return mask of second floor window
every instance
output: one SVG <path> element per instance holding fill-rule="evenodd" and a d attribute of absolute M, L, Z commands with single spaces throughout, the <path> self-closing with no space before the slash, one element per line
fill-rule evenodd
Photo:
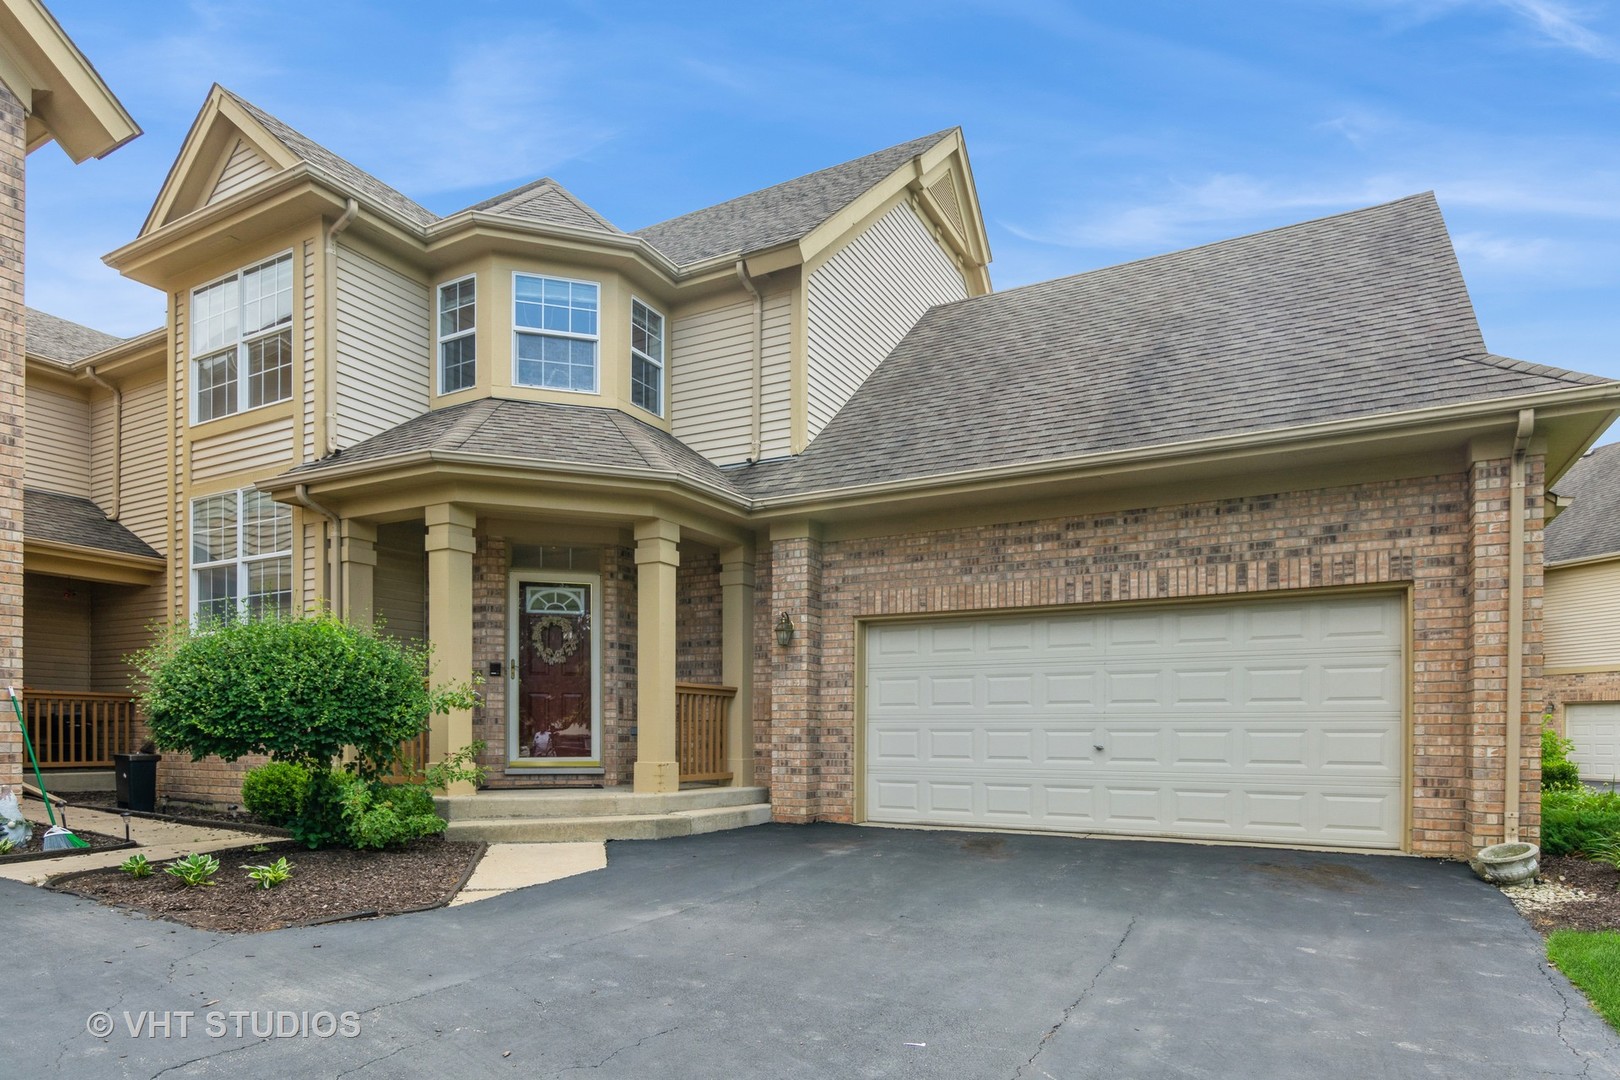
<path fill-rule="evenodd" d="M 598 358 L 599 290 L 597 283 L 518 273 L 514 275 L 514 313 L 515 335 L 514 381 L 517 385 L 550 389 L 597 393 Z"/>
<path fill-rule="evenodd" d="M 476 381 L 476 299 L 475 278 L 469 277 L 439 286 L 438 334 L 440 394 L 449 394 L 472 387 Z"/>
<path fill-rule="evenodd" d="M 269 613 L 289 613 L 292 602 L 292 508 L 273 501 L 270 496 L 251 488 L 195 499 L 191 505 L 192 611 L 198 623 L 229 620 L 242 615 L 256 616 Z"/>
<path fill-rule="evenodd" d="M 192 359 L 194 421 L 199 423 L 291 398 L 292 382 L 292 257 L 288 254 L 242 270 L 192 292 L 190 355 Z"/>
<path fill-rule="evenodd" d="M 632 300 L 631 367 L 632 402 L 636 405 L 654 414 L 661 415 L 664 361 L 664 320 L 661 314 L 638 300 Z"/>

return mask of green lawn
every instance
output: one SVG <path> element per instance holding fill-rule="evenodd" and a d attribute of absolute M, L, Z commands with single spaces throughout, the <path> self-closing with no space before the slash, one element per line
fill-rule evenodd
<path fill-rule="evenodd" d="M 1586 993 L 1595 1008 L 1611 1025 L 1620 1031 L 1620 931 L 1588 932 L 1564 930 L 1553 933 L 1548 940 L 1548 957 L 1572 982 Z"/>

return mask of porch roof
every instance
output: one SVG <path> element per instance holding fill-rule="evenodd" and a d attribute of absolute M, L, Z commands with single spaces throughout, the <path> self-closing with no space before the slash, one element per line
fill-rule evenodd
<path fill-rule="evenodd" d="M 481 399 L 424 414 L 321 460 L 294 467 L 285 476 L 314 479 L 337 469 L 422 455 L 495 459 L 529 467 L 603 468 L 656 476 L 718 491 L 742 504 L 746 500 L 725 472 L 673 436 L 615 409 L 499 399 Z"/>
<path fill-rule="evenodd" d="M 24 493 L 24 541 L 98 550 L 120 555 L 160 560 L 162 555 L 122 524 L 109 518 L 101 508 L 90 499 L 26 487 Z"/>

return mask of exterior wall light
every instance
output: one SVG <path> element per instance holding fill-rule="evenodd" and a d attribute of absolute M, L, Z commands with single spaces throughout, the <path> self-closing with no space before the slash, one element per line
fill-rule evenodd
<path fill-rule="evenodd" d="M 780 615 L 775 625 L 775 634 L 777 642 L 780 646 L 785 648 L 791 644 L 795 635 L 795 626 L 789 614 L 784 611 Z"/>

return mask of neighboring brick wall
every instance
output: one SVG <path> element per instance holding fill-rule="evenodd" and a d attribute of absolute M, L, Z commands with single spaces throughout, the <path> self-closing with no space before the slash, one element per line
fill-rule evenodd
<path fill-rule="evenodd" d="M 779 821 L 849 820 L 853 817 L 856 620 L 870 616 L 968 612 L 1218 595 L 1235 597 L 1326 586 L 1410 583 L 1412 594 L 1412 730 L 1407 752 L 1414 778 L 1411 845 L 1420 854 L 1458 855 L 1501 836 L 1502 658 L 1504 654 L 1507 462 L 1491 462 L 1463 474 L 960 529 L 823 543 L 801 538 L 773 541 L 766 593 L 799 624 L 798 638 L 788 651 L 771 647 L 772 801 Z M 1525 704 L 1541 701 L 1539 660 L 1541 583 L 1538 567 L 1527 576 Z M 1539 567 L 1541 482 L 1539 462 L 1527 481 L 1527 563 Z M 1524 810 L 1527 828 L 1536 820 L 1535 707 L 1526 710 Z"/>
<path fill-rule="evenodd" d="M 723 631 L 723 602 L 718 552 L 696 551 L 682 546 L 677 577 L 677 681 L 714 685 L 722 685 L 723 657 L 722 643 Z"/>
<path fill-rule="evenodd" d="M 755 599 L 753 655 L 754 659 L 752 717 L 755 742 L 755 784 L 768 786 L 773 771 L 772 722 L 773 703 L 771 681 L 772 666 L 777 648 L 774 637 L 775 601 L 770 553 L 764 545 L 756 554 L 755 575 Z"/>
<path fill-rule="evenodd" d="M 24 344 L 24 234 L 26 153 L 25 114 L 20 101 L 0 84 L 0 696 L 6 686 L 21 689 L 23 657 L 22 531 Z M 9 699 L 0 702 L 0 787 L 15 787 L 22 781 L 23 744 Z"/>
<path fill-rule="evenodd" d="M 1545 678 L 1545 712 L 1556 731 L 1567 737 L 1568 731 L 1565 707 L 1570 704 L 1603 703 L 1620 703 L 1620 671 L 1607 671 L 1549 674 Z"/>
<path fill-rule="evenodd" d="M 209 757 L 194 763 L 183 751 L 164 752 L 159 763 L 157 793 L 160 802 L 240 804 L 242 778 L 246 771 L 268 761 L 268 756 L 253 755 L 228 763 L 217 757 Z"/>

